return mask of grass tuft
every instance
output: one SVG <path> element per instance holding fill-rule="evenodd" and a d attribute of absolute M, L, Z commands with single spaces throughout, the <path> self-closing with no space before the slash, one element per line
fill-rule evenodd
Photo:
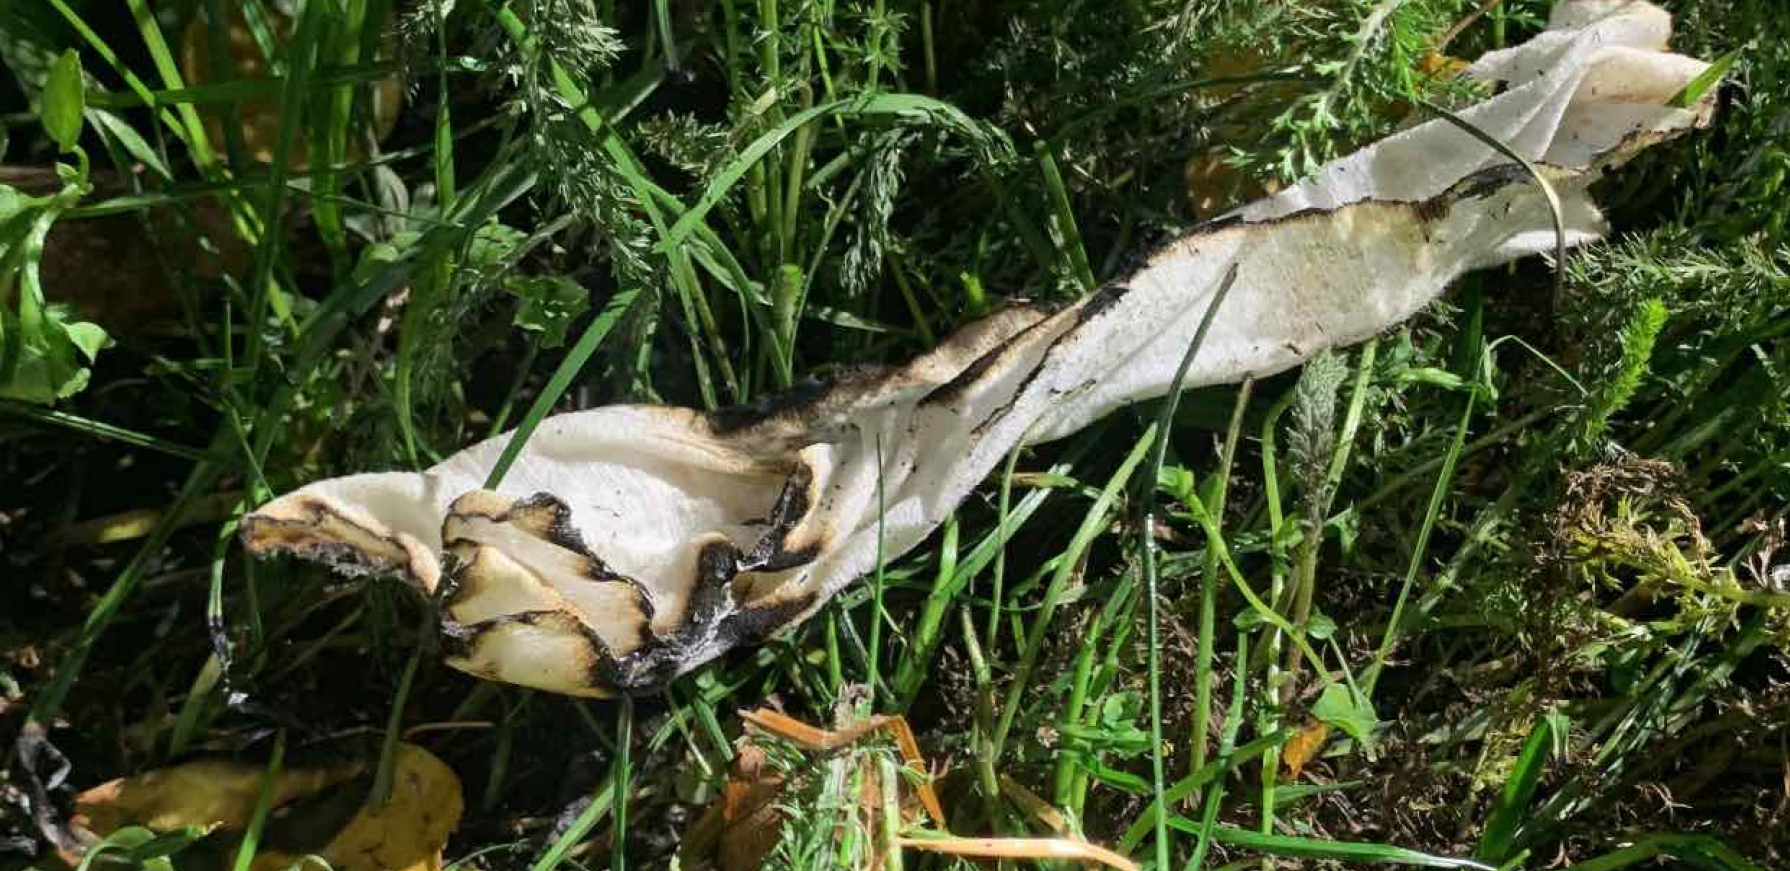
<path fill-rule="evenodd" d="M 1285 375 L 1194 391 L 1056 444 L 1021 446 L 930 542 L 845 593 L 801 629 L 681 677 L 661 696 L 592 704 L 486 684 L 440 666 L 431 602 L 291 564 L 249 564 L 234 541 L 240 515 L 274 494 L 331 474 L 425 466 L 473 441 L 514 430 L 487 486 L 502 486 L 517 453 L 548 414 L 618 401 L 705 407 L 757 401 L 835 367 L 903 361 L 1013 299 L 1069 300 L 1121 275 L 1139 253 L 1356 147 L 1474 98 L 1456 63 L 1536 34 L 1552 5 L 1541 0 L 1327 0 L 1304 4 L 827 2 L 820 0 L 166 2 L 0 4 L 0 54 L 8 69 L 0 186 L 0 553 L 14 582 L 0 596 L 0 733 L 28 763 L 0 776 L 0 851 L 37 850 L 74 790 L 210 753 L 284 765 L 352 733 L 382 736 L 370 789 L 387 791 L 396 740 L 424 741 L 479 794 L 444 858 L 463 868 L 664 867 L 701 811 L 728 794 L 741 708 L 769 705 L 828 726 L 866 702 L 912 720 L 926 755 L 956 768 L 932 779 L 958 835 L 1086 837 L 1155 868 L 1345 866 L 1644 868 L 1664 862 L 1743 871 L 1790 864 L 1780 753 L 1790 721 L 1790 393 L 1790 22 L 1774 0 L 1672 1 L 1678 51 L 1720 61 L 1684 98 L 1720 88 L 1716 130 L 1650 151 L 1599 185 L 1610 241 L 1462 280 L 1445 301 L 1389 333 Z M 788 795 L 767 868 L 967 866 L 898 847 L 923 830 L 884 747 L 784 762 L 810 777 Z M 90 860 L 197 866 L 205 833 L 125 831 L 92 849 Z M 265 801 L 233 867 L 281 837 L 284 812 Z"/>

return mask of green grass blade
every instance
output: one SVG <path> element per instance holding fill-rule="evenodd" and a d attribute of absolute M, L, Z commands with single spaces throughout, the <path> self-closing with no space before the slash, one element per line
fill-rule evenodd
<path fill-rule="evenodd" d="M 408 706 L 416 674 L 426 645 L 419 645 L 412 649 L 402 673 L 388 714 L 372 788 L 367 800 L 368 807 L 383 809 L 392 796 L 396 771 L 396 754 L 403 730 L 404 714 Z M 419 635 L 434 628 L 434 616 L 431 612 L 423 617 Z"/>
<path fill-rule="evenodd" d="M 946 518 L 940 549 L 939 564 L 932 587 L 922 607 L 909 643 L 898 665 L 894 686 L 898 696 L 898 705 L 902 710 L 908 707 L 929 675 L 927 670 L 943 637 L 942 629 L 946 613 L 963 585 L 964 578 L 958 572 L 959 523 L 955 512 Z"/>
<path fill-rule="evenodd" d="M 1118 497 L 1149 449 L 1155 430 L 1153 425 L 1124 459 L 1087 512 L 1065 551 L 1060 557 L 1040 603 L 1035 611 L 993 736 L 992 747 L 998 760 L 1017 713 L 1020 709 L 1047 632 L 1057 608 L 1087 549 L 1105 528 Z"/>
<path fill-rule="evenodd" d="M 874 710 L 876 694 L 881 687 L 880 670 L 882 629 L 885 621 L 884 601 L 885 585 L 885 518 L 884 461 L 882 433 L 876 435 L 875 452 L 877 471 L 875 492 L 876 514 L 875 567 L 872 575 L 870 630 L 870 637 L 867 655 L 868 665 L 866 682 L 869 688 L 869 706 Z"/>
<path fill-rule="evenodd" d="M 1062 239 L 1062 250 L 1066 258 L 1071 275 L 1080 283 L 1084 292 L 1092 292 L 1097 286 L 1097 281 L 1092 271 L 1065 185 L 1051 150 L 1047 143 L 1040 141 L 1035 144 L 1035 153 Z"/>
<path fill-rule="evenodd" d="M 568 855 L 612 808 L 615 802 L 616 786 L 623 760 L 617 759 L 612 765 L 611 771 L 613 776 L 604 777 L 588 803 L 531 867 L 531 871 L 555 871 L 566 859 Z"/>
<path fill-rule="evenodd" d="M 628 802 L 632 779 L 630 748 L 633 738 L 635 712 L 633 696 L 624 695 L 620 698 L 616 724 L 615 759 L 611 773 L 614 811 L 611 860 L 610 871 L 624 871 L 626 864 Z"/>
<path fill-rule="evenodd" d="M 1692 79 L 1681 91 L 1665 104 L 1677 108 L 1688 108 L 1700 101 L 1707 92 L 1727 76 L 1742 53 L 1748 45 L 1728 51 L 1710 64 L 1707 69 Z"/>
<path fill-rule="evenodd" d="M 250 871 L 265 827 L 270 816 L 275 795 L 279 792 L 279 781 L 282 775 L 286 740 L 284 731 L 276 734 L 271 757 L 261 779 L 259 790 L 248 825 L 236 852 L 233 865 L 234 871 Z"/>
<path fill-rule="evenodd" d="M 1440 517 L 1442 504 L 1449 494 L 1458 462 L 1463 452 L 1477 396 L 1477 390 L 1469 390 L 1448 449 L 1445 455 L 1422 520 L 1399 592 L 1373 660 L 1364 678 L 1365 693 L 1371 698 L 1387 658 L 1400 635 L 1405 609 L 1428 551 L 1430 537 Z"/>
<path fill-rule="evenodd" d="M 538 425 L 550 412 L 615 325 L 626 313 L 641 292 L 641 288 L 632 288 L 616 294 L 585 329 L 578 340 L 551 377 L 548 383 L 519 423 L 484 483 L 487 489 L 496 489 Z"/>
<path fill-rule="evenodd" d="M 1227 825 L 1212 826 L 1213 838 L 1221 843 L 1274 856 L 1303 859 L 1320 859 L 1359 863 L 1405 865 L 1449 869 L 1476 869 L 1480 871 L 1493 871 L 1493 867 L 1473 860 L 1446 857 L 1380 843 L 1336 841 L 1321 839 L 1267 834 Z M 1177 815 L 1171 822 L 1174 827 L 1184 832 L 1197 833 L 1199 824 Z"/>
<path fill-rule="evenodd" d="M 1236 652 L 1234 661 L 1240 666 L 1233 669 L 1233 692 L 1220 738 L 1220 755 L 1228 755 L 1234 752 L 1236 739 L 1245 719 L 1245 708 L 1248 692 L 1249 634 L 1239 632 L 1236 637 Z M 1186 866 L 1187 871 L 1203 871 L 1205 859 L 1213 840 L 1212 833 L 1220 806 L 1226 791 L 1226 783 L 1219 779 L 1205 794 L 1199 831 L 1194 852 Z"/>
<path fill-rule="evenodd" d="M 977 133 L 981 128 L 959 109 L 936 99 L 915 94 L 874 94 L 864 97 L 823 103 L 790 116 L 754 140 L 739 155 L 717 170 L 696 201 L 663 236 L 658 247 L 663 253 L 675 250 L 732 190 L 748 172 L 787 139 L 812 122 L 827 116 L 858 118 L 885 116 L 916 122 L 933 122 L 950 129 Z"/>
<path fill-rule="evenodd" d="M 1146 599 L 1147 651 L 1151 746 L 1152 790 L 1156 809 L 1155 842 L 1156 867 L 1166 869 L 1169 861 L 1169 842 L 1163 814 L 1165 808 L 1161 717 L 1161 680 L 1158 576 L 1155 535 L 1155 492 L 1167 451 L 1169 438 L 1185 377 L 1204 342 L 1214 319 L 1238 276 L 1238 268 L 1234 263 L 1221 279 L 1190 343 L 1178 365 L 1156 422 L 1154 443 L 1140 483 L 1138 530 L 1141 567 Z M 1080 267 L 1086 269 L 1085 256 Z"/>
<path fill-rule="evenodd" d="M 1563 867 L 1562 871 L 1612 871 L 1639 866 L 1657 867 L 1653 860 L 1663 856 L 1674 858 L 1685 864 L 1707 871 L 1766 871 L 1765 867 L 1752 861 L 1717 838 L 1702 835 L 1656 834 L 1637 839 L 1630 845 L 1594 858 Z"/>
<path fill-rule="evenodd" d="M 1226 753 L 1222 753 L 1199 770 L 1183 778 L 1163 793 L 1162 807 L 1171 806 L 1189 797 L 1230 770 L 1281 746 L 1296 734 L 1296 729 L 1282 729 L 1257 738 Z M 1119 840 L 1117 850 L 1122 853 L 1128 853 L 1152 831 L 1157 824 L 1158 805 L 1152 803 Z"/>
<path fill-rule="evenodd" d="M 1494 864 L 1502 863 L 1512 852 L 1517 831 L 1528 808 L 1545 767 L 1548 751 L 1554 743 L 1552 717 L 1539 717 L 1526 740 L 1513 769 L 1507 778 L 1491 817 L 1486 825 L 1474 853 L 1476 859 Z"/>
<path fill-rule="evenodd" d="M 1190 740 L 1189 773 L 1198 772 L 1207 761 L 1213 692 L 1212 687 L 1217 635 L 1217 599 L 1219 587 L 1219 567 L 1216 549 L 1207 548 L 1201 578 L 1197 632 L 1197 645 L 1195 669 L 1196 691 L 1194 718 Z M 1220 462 L 1205 499 L 1212 505 L 1217 527 L 1222 532 L 1230 479 L 1246 411 L 1253 391 L 1254 378 L 1246 378 L 1239 388 L 1220 457 Z M 1239 662 L 1247 663 L 1246 657 Z"/>
<path fill-rule="evenodd" d="M 26 419 L 69 429 L 100 439 L 128 444 L 189 460 L 198 461 L 212 458 L 204 451 L 154 436 L 70 413 L 13 402 L 0 402 L 0 413 L 10 414 Z"/>

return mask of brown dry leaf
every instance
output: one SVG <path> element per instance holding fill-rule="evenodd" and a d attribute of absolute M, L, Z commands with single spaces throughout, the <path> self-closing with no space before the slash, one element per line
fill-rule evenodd
<path fill-rule="evenodd" d="M 464 811 L 460 780 L 445 763 L 421 747 L 405 743 L 396 747 L 392 796 L 381 810 L 365 805 L 365 795 L 370 785 L 369 766 L 360 762 L 298 767 L 283 771 L 275 785 L 267 835 L 252 867 L 256 871 L 278 871 L 309 855 L 319 856 L 339 871 L 435 871 L 442 867 L 442 850 Z M 202 760 L 112 781 L 77 795 L 74 825 L 102 838 L 123 827 L 137 824 L 161 833 L 187 826 L 215 826 L 225 833 L 245 830 L 254 811 L 265 768 L 260 765 L 219 760 Z"/>
<path fill-rule="evenodd" d="M 1290 780 L 1298 778 L 1304 766 L 1321 751 L 1331 733 L 1331 725 L 1315 720 L 1308 720 L 1307 724 L 1291 739 L 1283 747 L 1281 752 L 1282 768 Z"/>
<path fill-rule="evenodd" d="M 200 279 L 214 279 L 227 274 L 241 274 L 250 265 L 252 252 L 236 236 L 224 209 L 213 199 L 195 199 L 185 206 L 191 220 L 165 224 L 159 232 L 152 232 L 140 215 L 127 213 L 90 218 L 57 220 L 50 229 L 43 247 L 38 275 L 49 301 L 73 305 L 84 319 L 96 321 L 113 333 L 141 332 L 180 315 L 179 299 L 167 268 L 174 265 Z M 61 190 L 62 181 L 50 167 L 0 165 L 0 183 L 37 197 Z M 98 169 L 92 173 L 90 201 L 128 195 L 135 191 L 130 175 Z"/>
<path fill-rule="evenodd" d="M 748 742 L 738 748 L 728 779 L 719 797 L 686 833 L 680 852 L 687 863 L 712 858 L 720 871 L 751 871 L 760 867 L 779 839 L 784 815 L 777 802 L 787 781 L 770 766 L 763 750 Z"/>
<path fill-rule="evenodd" d="M 725 786 L 721 800 L 722 829 L 718 846 L 717 863 L 725 871 L 745 871 L 758 868 L 779 839 L 784 815 L 777 804 L 786 780 L 771 767 L 761 749 L 749 745 L 742 748 L 734 762 L 733 775 Z"/>
<path fill-rule="evenodd" d="M 1270 177 L 1244 173 L 1230 163 L 1231 150 L 1224 146 L 1216 146 L 1191 156 L 1183 166 L 1183 183 L 1186 191 L 1190 217 L 1196 220 L 1209 220 L 1242 203 L 1276 193 L 1283 187 L 1279 181 Z"/>
<path fill-rule="evenodd" d="M 260 163 L 271 163 L 281 130 L 278 100 L 240 104 L 241 132 L 249 156 Z M 257 43 L 240 8 L 233 4 L 227 29 L 231 79 L 243 81 L 265 80 L 273 74 Z M 195 85 L 215 81 L 211 74 L 209 26 L 202 16 L 196 16 L 184 31 L 181 48 L 181 71 L 187 82 Z M 382 140 L 394 129 L 402 104 L 403 89 L 396 78 L 384 78 L 373 85 L 371 107 L 378 138 Z M 207 133 L 214 146 L 221 148 L 226 141 L 223 127 L 227 114 L 211 110 L 204 117 Z M 296 133 L 287 162 L 290 169 L 303 170 L 307 162 L 307 140 L 302 130 Z M 280 42 L 286 41 L 292 30 L 292 19 L 275 9 L 266 10 Z M 351 136 L 347 156 L 354 157 L 360 153 L 360 145 Z M 381 54 L 390 54 L 389 40 Z"/>

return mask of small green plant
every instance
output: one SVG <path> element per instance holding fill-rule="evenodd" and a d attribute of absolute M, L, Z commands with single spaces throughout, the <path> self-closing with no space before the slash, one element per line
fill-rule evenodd
<path fill-rule="evenodd" d="M 57 162 L 55 170 L 62 189 L 44 196 L 31 196 L 11 186 L 0 184 L 0 397 L 47 405 L 85 389 L 91 376 L 88 366 L 111 340 L 100 326 L 80 320 L 68 307 L 48 302 L 38 273 L 45 240 L 56 221 L 90 192 L 88 157 L 80 145 L 84 107 L 84 80 L 79 54 L 70 49 L 61 54 L 49 70 L 39 101 L 39 118 L 46 134 L 61 154 L 73 157 L 74 165 Z"/>

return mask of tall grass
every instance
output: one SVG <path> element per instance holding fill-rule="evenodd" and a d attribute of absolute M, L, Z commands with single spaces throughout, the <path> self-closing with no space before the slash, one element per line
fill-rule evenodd
<path fill-rule="evenodd" d="M 1444 47 L 1437 43 L 1484 3 L 1344 0 L 1273 9 L 1185 4 L 535 0 L 47 3 L 0 8 L 0 50 L 28 110 L 5 115 L 7 163 L 69 167 L 43 202 L 0 215 L 0 324 L 92 321 L 113 337 L 67 394 L 0 400 L 3 553 L 18 578 L 0 606 L 0 724 L 45 724 L 82 785 L 224 747 L 274 760 L 347 730 L 383 734 L 382 772 L 399 737 L 418 726 L 482 799 L 449 851 L 472 865 L 663 866 L 689 812 L 725 789 L 741 708 L 771 703 L 822 725 L 866 683 L 874 712 L 907 714 L 930 754 L 967 770 L 936 781 L 958 833 L 1088 837 L 1159 869 L 1337 864 L 1616 869 L 1667 859 L 1705 868 L 1772 868 L 1787 861 L 1780 790 L 1785 650 L 1790 244 L 1786 236 L 1787 22 L 1766 0 L 1676 3 L 1685 52 L 1734 58 L 1717 131 L 1651 152 L 1605 185 L 1616 239 L 1567 258 L 1466 277 L 1445 306 L 1306 372 L 1189 394 L 1112 418 L 1066 443 L 1023 448 L 917 552 L 887 563 L 795 632 L 696 671 L 659 698 L 583 703 L 478 682 L 438 667 L 430 603 L 294 565 L 249 565 L 232 544 L 234 518 L 274 494 L 330 473 L 424 466 L 474 440 L 513 429 L 493 486 L 547 414 L 619 400 L 713 407 L 763 398 L 833 366 L 906 359 L 1009 298 L 1070 299 L 1121 273 L 1132 256 L 1205 216 L 1403 124 L 1412 106 L 1446 115 L 1468 86 L 1420 71 L 1527 37 L 1543 24 L 1544 2 L 1492 3 Z M 773 861 L 804 869 L 863 855 L 901 825 L 898 796 L 878 795 L 880 831 L 852 829 L 855 767 L 832 763 L 804 785 Z M 142 252 L 131 300 L 86 298 L 37 268 L 42 252 L 95 229 Z M 394 76 L 406 91 L 391 133 L 381 109 Z M 95 522 L 110 544 L 71 541 L 73 524 Z M 50 80 L 63 56 L 78 59 L 77 87 Z M 225 49 L 248 52 L 267 74 L 246 78 Z"/>

